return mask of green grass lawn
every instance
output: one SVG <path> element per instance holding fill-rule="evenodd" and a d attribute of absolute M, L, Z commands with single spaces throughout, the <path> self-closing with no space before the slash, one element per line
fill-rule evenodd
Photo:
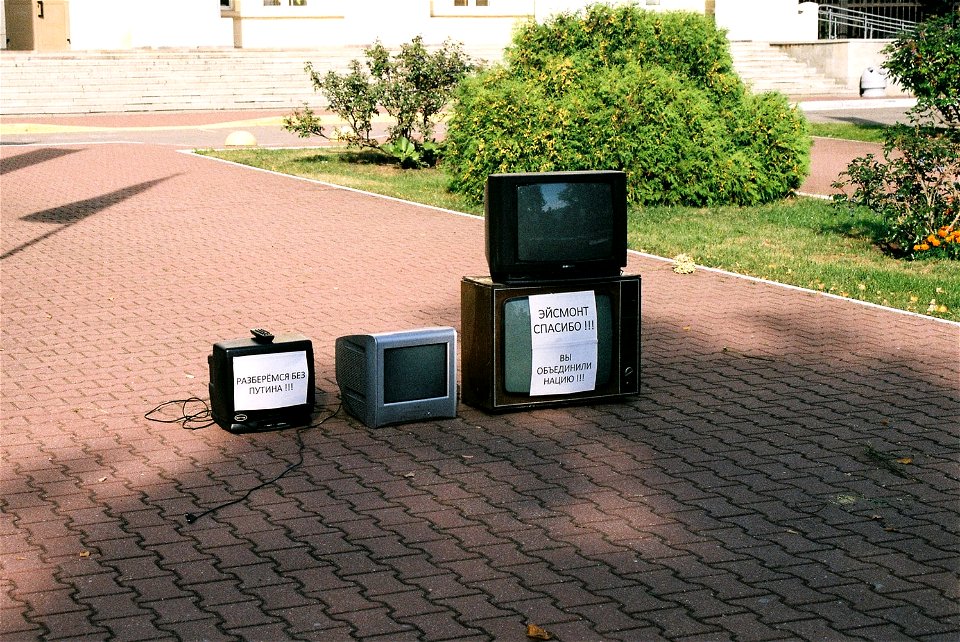
<path fill-rule="evenodd" d="M 947 319 L 960 321 L 960 262 L 941 260 L 901 261 L 886 256 L 871 244 L 868 232 L 877 221 L 867 212 L 853 214 L 835 208 L 830 202 L 811 198 L 797 198 L 763 206 L 703 208 L 669 207 L 632 208 L 629 214 L 629 248 L 670 258 L 682 253 L 691 256 L 698 264 Z M 368 152 L 348 152 L 341 149 L 238 149 L 200 153 L 248 165 L 345 186 L 466 213 L 482 214 L 482 207 L 446 190 L 447 177 L 438 169 L 402 170 L 379 154 Z"/>
<path fill-rule="evenodd" d="M 883 133 L 887 126 L 879 124 L 857 124 L 808 122 L 808 133 L 812 136 L 852 140 L 882 144 L 884 142 Z"/>
<path fill-rule="evenodd" d="M 960 262 L 943 260 L 901 261 L 884 255 L 870 242 L 867 232 L 875 220 L 867 213 L 851 214 L 835 208 L 830 202 L 811 198 L 798 198 L 757 207 L 683 208 L 644 208 L 630 213 L 629 244 L 634 249 L 668 257 L 683 253 L 689 255 L 699 264 L 915 312 L 927 313 L 932 301 L 949 309 L 945 312 L 931 312 L 932 316 L 960 321 Z"/>
<path fill-rule="evenodd" d="M 255 167 L 331 183 L 343 186 L 466 213 L 482 215 L 483 207 L 468 201 L 459 195 L 446 191 L 447 178 L 442 172 L 435 170 L 404 170 L 399 168 L 393 159 L 374 151 L 346 151 L 342 149 L 321 148 L 276 150 L 252 148 L 248 149 L 205 151 L 199 153 Z"/>

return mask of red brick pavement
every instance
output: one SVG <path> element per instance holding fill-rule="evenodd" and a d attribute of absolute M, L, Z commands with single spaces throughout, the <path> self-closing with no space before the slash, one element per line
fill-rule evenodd
<path fill-rule="evenodd" d="M 811 151 L 812 161 L 809 173 L 799 191 L 805 194 L 829 196 L 836 193 L 837 189 L 832 186 L 845 170 L 852 159 L 865 156 L 873 153 L 878 159 L 882 159 L 882 145 L 873 143 L 817 137 L 813 139 L 813 143 Z"/>
<path fill-rule="evenodd" d="M 458 418 L 371 430 L 341 414 L 302 433 L 302 466 L 247 498 L 188 525 L 183 515 L 228 502 L 301 460 L 296 430 L 237 437 L 215 427 L 192 431 L 143 419 L 160 402 L 206 393 L 206 357 L 214 341 L 244 335 L 250 326 L 302 332 L 314 340 L 320 404 L 334 409 L 333 340 L 343 333 L 459 324 L 459 279 L 485 271 L 479 220 L 225 164 L 151 144 L 3 145 L 2 150 L 2 470 L 0 474 L 0 635 L 3 639 L 138 640 L 524 640 L 526 622 L 541 624 L 563 640 L 948 640 L 958 635 L 958 361 L 948 358 L 960 339 L 960 326 L 704 270 L 681 277 L 657 259 L 632 255 L 629 270 L 643 274 L 643 392 L 625 403 L 489 416 L 461 404 Z"/>

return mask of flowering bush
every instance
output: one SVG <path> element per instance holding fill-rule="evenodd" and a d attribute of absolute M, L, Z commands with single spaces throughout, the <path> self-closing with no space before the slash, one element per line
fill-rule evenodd
<path fill-rule="evenodd" d="M 960 13 L 950 12 L 944 16 L 931 18 L 919 24 L 914 31 L 904 33 L 883 50 L 888 57 L 884 65 L 890 76 L 916 96 L 920 109 L 936 111 L 947 123 L 960 124 Z"/>
<path fill-rule="evenodd" d="M 909 114 L 912 125 L 899 124 L 885 132 L 884 163 L 869 155 L 852 161 L 841 179 L 834 183 L 835 188 L 854 187 L 852 194 L 837 193 L 833 199 L 839 204 L 865 206 L 880 215 L 881 223 L 876 239 L 884 250 L 896 256 L 910 258 L 934 257 L 960 259 L 960 88 L 960 15 L 953 13 L 922 22 L 914 32 L 904 34 L 883 50 L 888 59 L 885 65 L 891 76 L 917 96 L 917 105 Z"/>
<path fill-rule="evenodd" d="M 942 226 L 935 234 L 931 234 L 921 241 L 913 246 L 913 251 L 919 253 L 942 254 L 950 258 L 960 258 L 960 230 L 952 226 Z"/>
<path fill-rule="evenodd" d="M 835 188 L 854 187 L 852 194 L 840 193 L 834 195 L 835 203 L 869 208 L 880 216 L 881 222 L 875 239 L 883 250 L 897 257 L 910 258 L 938 257 L 960 259 L 957 231 L 960 224 L 960 129 L 917 125 L 898 125 L 885 132 L 884 161 L 877 160 L 872 153 L 851 162 L 844 174 L 848 177 L 834 183 Z"/>

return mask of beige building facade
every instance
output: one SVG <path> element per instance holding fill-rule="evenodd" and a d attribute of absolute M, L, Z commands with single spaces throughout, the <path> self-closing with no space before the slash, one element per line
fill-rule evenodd
<path fill-rule="evenodd" d="M 165 0 L 159 3 L 154 0 L 0 0 L 3 5 L 0 41 L 6 49 L 82 51 L 157 48 L 213 48 L 278 49 L 370 44 L 378 39 L 388 46 L 406 42 L 418 34 L 429 44 L 439 44 L 448 38 L 463 43 L 470 49 L 499 49 L 507 44 L 518 21 L 543 20 L 560 11 L 578 10 L 592 3 L 587 0 Z M 793 0 L 634 0 L 633 4 L 655 11 L 682 10 L 714 15 L 719 26 L 727 30 L 732 40 L 803 41 L 816 40 L 816 3 Z"/>

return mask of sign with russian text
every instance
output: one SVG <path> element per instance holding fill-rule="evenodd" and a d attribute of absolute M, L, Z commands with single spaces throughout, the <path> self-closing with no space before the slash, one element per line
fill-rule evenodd
<path fill-rule="evenodd" d="M 535 295 L 529 296 L 532 349 L 532 361 L 530 394 L 538 396 L 573 393 L 594 390 L 596 385 L 597 354 L 598 350 L 596 297 L 592 290 L 566 293 Z"/>
<path fill-rule="evenodd" d="M 300 405 L 307 402 L 308 371 L 306 351 L 282 352 L 240 356 L 233 359 L 234 381 L 234 408 L 239 411 L 246 411 L 279 408 Z"/>

